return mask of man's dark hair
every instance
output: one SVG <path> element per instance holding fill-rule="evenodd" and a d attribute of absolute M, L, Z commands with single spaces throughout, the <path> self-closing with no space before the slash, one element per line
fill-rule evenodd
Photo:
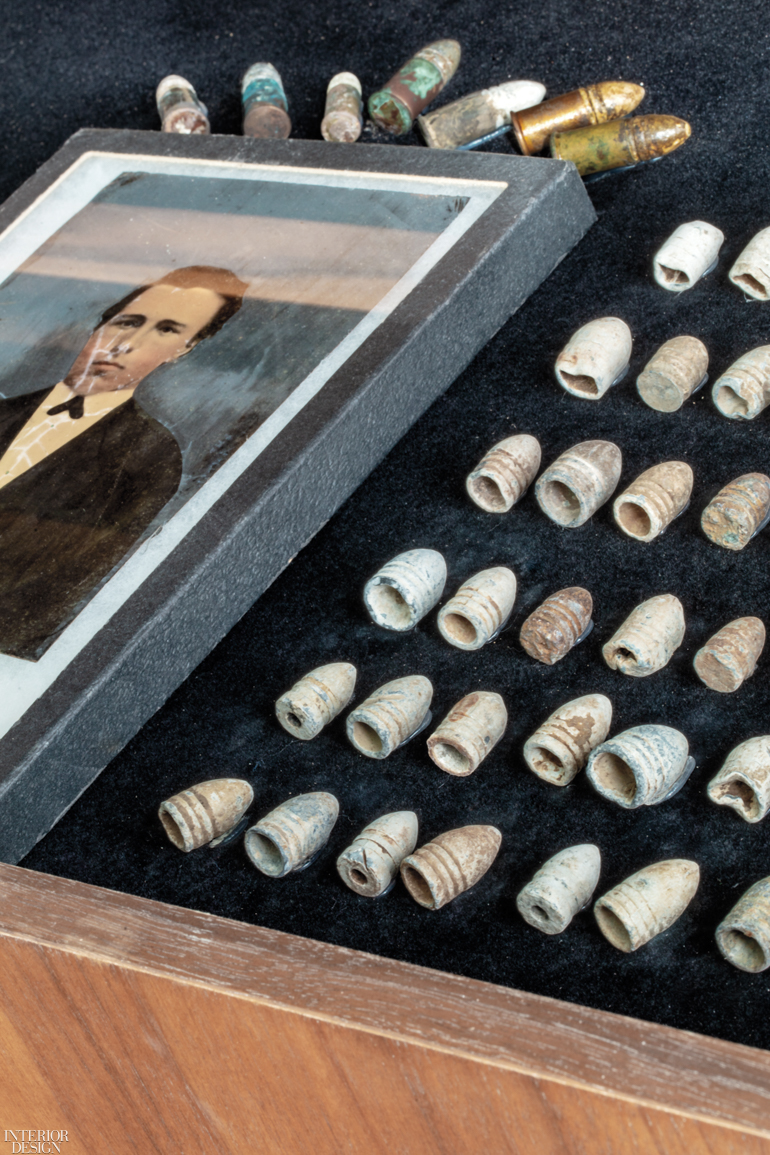
<path fill-rule="evenodd" d="M 156 285 L 165 284 L 183 288 L 204 288 L 212 290 L 222 297 L 223 304 L 209 323 L 202 328 L 188 343 L 192 347 L 217 333 L 229 319 L 239 311 L 248 285 L 227 269 L 211 266 L 196 265 L 174 270 L 155 281 L 136 288 L 102 314 L 97 328 L 124 312 L 133 301 L 144 292 Z"/>

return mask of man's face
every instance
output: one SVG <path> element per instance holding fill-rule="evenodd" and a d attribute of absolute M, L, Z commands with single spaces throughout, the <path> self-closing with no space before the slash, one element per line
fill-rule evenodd
<path fill-rule="evenodd" d="M 130 302 L 125 311 L 117 315 L 96 330 L 82 350 L 65 379 L 65 383 L 76 393 L 86 395 L 134 388 L 151 372 L 163 364 L 176 359 L 188 351 L 195 336 L 212 320 L 223 304 L 223 298 L 215 291 L 205 288 L 182 288 L 165 284 L 158 284 L 150 287 Z"/>

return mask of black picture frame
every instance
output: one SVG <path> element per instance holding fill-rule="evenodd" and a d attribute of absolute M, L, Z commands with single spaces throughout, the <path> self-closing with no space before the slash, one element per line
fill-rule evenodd
<path fill-rule="evenodd" d="M 144 159 L 199 162 L 320 173 L 346 173 L 350 182 L 374 176 L 411 180 L 420 196 L 421 181 L 442 181 L 447 190 L 474 182 L 497 191 L 477 217 L 177 543 L 15 718 L 10 681 L 0 754 L 0 860 L 15 863 L 38 841 L 252 604 L 418 418 L 582 237 L 596 217 L 574 165 L 548 159 L 301 141 L 261 141 L 236 137 L 187 137 L 148 132 L 84 130 L 76 134 L 0 208 L 0 240 L 45 201 L 46 194 L 88 157 L 109 157 L 134 172 Z M 0 665 L 0 684 L 14 676 Z"/>

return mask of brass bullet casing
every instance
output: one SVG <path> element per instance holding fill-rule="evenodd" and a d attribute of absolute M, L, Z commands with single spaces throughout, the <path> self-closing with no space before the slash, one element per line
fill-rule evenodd
<path fill-rule="evenodd" d="M 522 497 L 537 474 L 541 460 L 541 447 L 536 438 L 527 434 L 517 434 L 495 444 L 466 479 L 467 492 L 476 505 L 488 512 L 497 513 L 508 512 Z"/>
<path fill-rule="evenodd" d="M 643 472 L 613 503 L 613 516 L 620 529 L 629 536 L 639 541 L 648 542 L 659 536 L 678 515 L 683 512 L 689 501 L 693 485 L 693 472 L 688 464 L 678 461 L 660 463 Z"/>
<path fill-rule="evenodd" d="M 765 228 L 755 235 L 736 260 L 728 274 L 730 281 L 754 299 L 764 301 L 770 297 L 770 228 Z"/>
<path fill-rule="evenodd" d="M 537 776 L 553 785 L 567 786 L 585 765 L 592 750 L 607 738 L 612 718 L 612 703 L 602 694 L 591 694 L 569 701 L 552 713 L 525 743 L 522 755 L 527 765 Z"/>
<path fill-rule="evenodd" d="M 549 596 L 524 622 L 520 631 L 520 643 L 529 656 L 547 665 L 552 665 L 563 658 L 587 633 L 592 622 L 593 601 L 590 592 L 580 587 L 567 587 Z"/>
<path fill-rule="evenodd" d="M 697 891 L 700 879 L 700 868 L 693 860 L 671 859 L 655 863 L 634 874 L 602 896 L 594 905 L 595 918 L 602 933 L 613 946 L 626 953 L 636 950 L 667 929 L 682 915 Z"/>
<path fill-rule="evenodd" d="M 343 72 L 336 75 L 331 79 L 327 88 L 324 118 L 321 123 L 321 134 L 326 141 L 353 143 L 361 134 L 363 124 L 362 111 L 362 96 L 360 80 L 351 72 Z"/>
<path fill-rule="evenodd" d="M 770 346 L 760 346 L 739 357 L 715 382 L 712 389 L 712 398 L 718 410 L 729 419 L 752 420 L 770 404 Z"/>
<path fill-rule="evenodd" d="M 750 616 L 731 621 L 723 627 L 696 653 L 693 664 L 698 677 L 710 688 L 722 693 L 731 693 L 737 691 L 746 679 L 752 676 L 766 640 L 765 626 L 758 617 Z"/>
<path fill-rule="evenodd" d="M 337 870 L 346 885 L 355 892 L 365 897 L 378 897 L 389 890 L 399 871 L 400 865 L 406 855 L 411 854 L 416 845 L 418 834 L 418 819 L 416 814 L 409 810 L 382 815 L 367 826 L 337 859 Z"/>
<path fill-rule="evenodd" d="M 752 738 L 740 744 L 729 753 L 723 766 L 707 787 L 708 796 L 716 804 L 732 808 L 746 821 L 753 824 L 763 820 L 770 808 L 770 735 Z"/>
<path fill-rule="evenodd" d="M 595 440 L 580 443 L 561 454 L 552 465 L 547 468 L 536 483 L 535 496 L 539 506 L 552 521 L 565 528 L 575 528 L 585 523 L 611 496 L 619 482 L 622 466 L 622 453 L 616 444 L 607 441 Z"/>
<path fill-rule="evenodd" d="M 581 176 L 632 166 L 645 161 L 659 159 L 681 146 L 691 134 L 690 124 L 673 116 L 647 115 L 565 132 L 555 132 L 551 138 L 550 151 L 552 158 L 574 162 Z"/>
<path fill-rule="evenodd" d="M 446 583 L 447 571 L 445 560 L 438 551 L 430 549 L 414 549 L 398 555 L 386 563 L 366 584 L 364 590 L 364 602 L 372 620 L 383 628 L 403 633 L 413 628 L 439 601 Z"/>
<path fill-rule="evenodd" d="M 538 82 L 527 80 L 513 80 L 465 96 L 417 119 L 417 123 L 428 147 L 446 149 L 470 148 L 500 134 L 510 127 L 512 113 L 531 107 L 541 102 L 545 94 L 545 87 Z"/>
<path fill-rule="evenodd" d="M 243 116 L 243 135 L 261 139 L 285 139 L 289 137 L 292 126 L 288 111 L 288 105 L 281 77 L 273 65 L 268 62 L 257 62 L 249 67 L 242 79 L 241 85 Z"/>
<path fill-rule="evenodd" d="M 382 89 L 372 94 L 368 101 L 369 115 L 377 126 L 396 135 L 402 135 L 409 132 L 415 119 L 433 100 L 442 90 L 455 73 L 461 59 L 461 46 L 456 40 L 446 39 L 433 42 L 423 48 L 410 58 Z"/>
<path fill-rule="evenodd" d="M 594 320 L 581 327 L 571 338 L 556 360 L 555 373 L 558 382 L 568 392 L 577 397 L 588 400 L 599 400 L 610 388 L 624 377 L 629 367 L 632 348 L 632 337 L 629 327 L 622 319 L 614 317 L 603 317 Z"/>
<path fill-rule="evenodd" d="M 701 526 L 704 533 L 715 545 L 735 551 L 743 549 L 763 526 L 770 514 L 770 477 L 759 472 L 739 476 L 723 488 L 704 509 L 701 519 Z"/>
<path fill-rule="evenodd" d="M 236 826 L 253 801 L 253 790 L 250 784 L 244 780 L 232 778 L 220 778 L 199 783 L 175 795 L 161 803 L 158 814 L 166 834 L 175 847 L 185 852 L 189 852 L 223 837 Z"/>
<path fill-rule="evenodd" d="M 432 910 L 437 910 L 477 883 L 493 863 L 501 846 L 502 834 L 496 827 L 487 825 L 470 825 L 445 832 L 406 857 L 401 864 L 401 877 L 410 894 L 420 905 Z"/>
<path fill-rule="evenodd" d="M 598 883 L 601 866 L 601 856 L 599 848 L 593 844 L 583 844 L 569 847 L 550 858 L 536 873 L 532 879 L 518 894 L 516 904 L 520 914 L 531 925 L 549 935 L 560 933 L 566 929 L 573 917 L 589 904 Z"/>
<path fill-rule="evenodd" d="M 303 740 L 311 740 L 348 705 L 354 692 L 357 674 L 356 666 L 345 662 L 337 662 L 315 668 L 301 678 L 277 700 L 275 707 L 277 719 L 287 732 Z"/>
<path fill-rule="evenodd" d="M 720 249 L 724 241 L 724 235 L 716 226 L 697 220 L 679 225 L 653 257 L 653 273 L 655 281 L 663 288 L 672 292 L 682 292 L 688 290 L 715 267 Z"/>
<path fill-rule="evenodd" d="M 632 677 L 646 677 L 665 667 L 683 640 L 685 632 L 685 622 L 683 608 L 678 598 L 669 593 L 650 598 L 635 608 L 611 638 L 602 648 L 603 659 L 610 668 Z"/>
<path fill-rule="evenodd" d="M 718 927 L 715 936 L 718 948 L 725 959 L 740 970 L 751 973 L 759 973 L 770 967 L 770 876 L 753 884 L 741 897 Z"/>
<path fill-rule="evenodd" d="M 594 749 L 589 757 L 586 774 L 593 787 L 605 798 L 627 809 L 656 805 L 671 798 L 684 786 L 695 767 L 695 762 L 689 755 L 689 746 L 686 736 L 672 727 L 662 725 L 641 725 L 627 730 L 602 743 Z"/>
<path fill-rule="evenodd" d="M 552 134 L 565 130 L 576 129 L 588 125 L 597 125 L 626 116 L 636 108 L 646 94 L 644 88 L 637 84 L 621 81 L 607 81 L 584 87 L 552 98 L 536 107 L 514 113 L 511 118 L 512 129 L 521 152 L 526 156 L 542 152 Z"/>
<path fill-rule="evenodd" d="M 652 409 L 662 412 L 674 412 L 680 409 L 685 401 L 706 382 L 709 359 L 707 348 L 699 339 L 689 336 L 678 336 L 664 343 L 655 353 L 637 379 L 637 391 L 644 402 Z"/>
<path fill-rule="evenodd" d="M 481 571 L 466 580 L 454 596 L 442 607 L 437 620 L 438 629 L 447 642 L 458 648 L 465 650 L 477 650 L 494 638 L 510 616 L 515 600 L 517 584 L 513 570 L 500 566 Z"/>
<path fill-rule="evenodd" d="M 169 75 L 160 82 L 156 90 L 156 102 L 163 132 L 183 134 L 208 134 L 210 130 L 207 108 L 199 99 L 192 85 L 185 78 L 175 75 Z"/>
<path fill-rule="evenodd" d="M 333 795 L 320 791 L 294 796 L 277 807 L 246 831 L 244 845 L 247 855 L 254 866 L 264 874 L 278 879 L 307 865 L 328 841 L 339 814 L 339 802 Z"/>
<path fill-rule="evenodd" d="M 467 695 L 457 702 L 427 741 L 428 753 L 434 763 L 446 772 L 455 776 L 467 776 L 473 773 L 501 738 L 506 728 L 508 717 L 504 700 L 498 693 L 484 691 L 477 691 Z"/>
<path fill-rule="evenodd" d="M 429 715 L 433 692 L 432 684 L 425 676 L 413 675 L 393 680 L 380 687 L 349 714 L 346 723 L 346 730 L 349 741 L 361 753 L 371 758 L 380 759 L 386 758 L 420 729 Z"/>

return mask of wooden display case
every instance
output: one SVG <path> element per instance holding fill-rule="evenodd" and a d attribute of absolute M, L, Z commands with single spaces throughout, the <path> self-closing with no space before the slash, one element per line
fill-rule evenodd
<path fill-rule="evenodd" d="M 182 1151 L 189 1155 L 269 1150 L 286 1155 L 355 1153 L 508 1152 L 523 1155 L 632 1152 L 636 1155 L 705 1155 L 770 1152 L 770 1054 L 757 1050 L 211 916 L 3 865 L 0 869 L 0 1119 L 11 1151 L 10 1128 L 66 1130 L 68 1153 Z"/>

